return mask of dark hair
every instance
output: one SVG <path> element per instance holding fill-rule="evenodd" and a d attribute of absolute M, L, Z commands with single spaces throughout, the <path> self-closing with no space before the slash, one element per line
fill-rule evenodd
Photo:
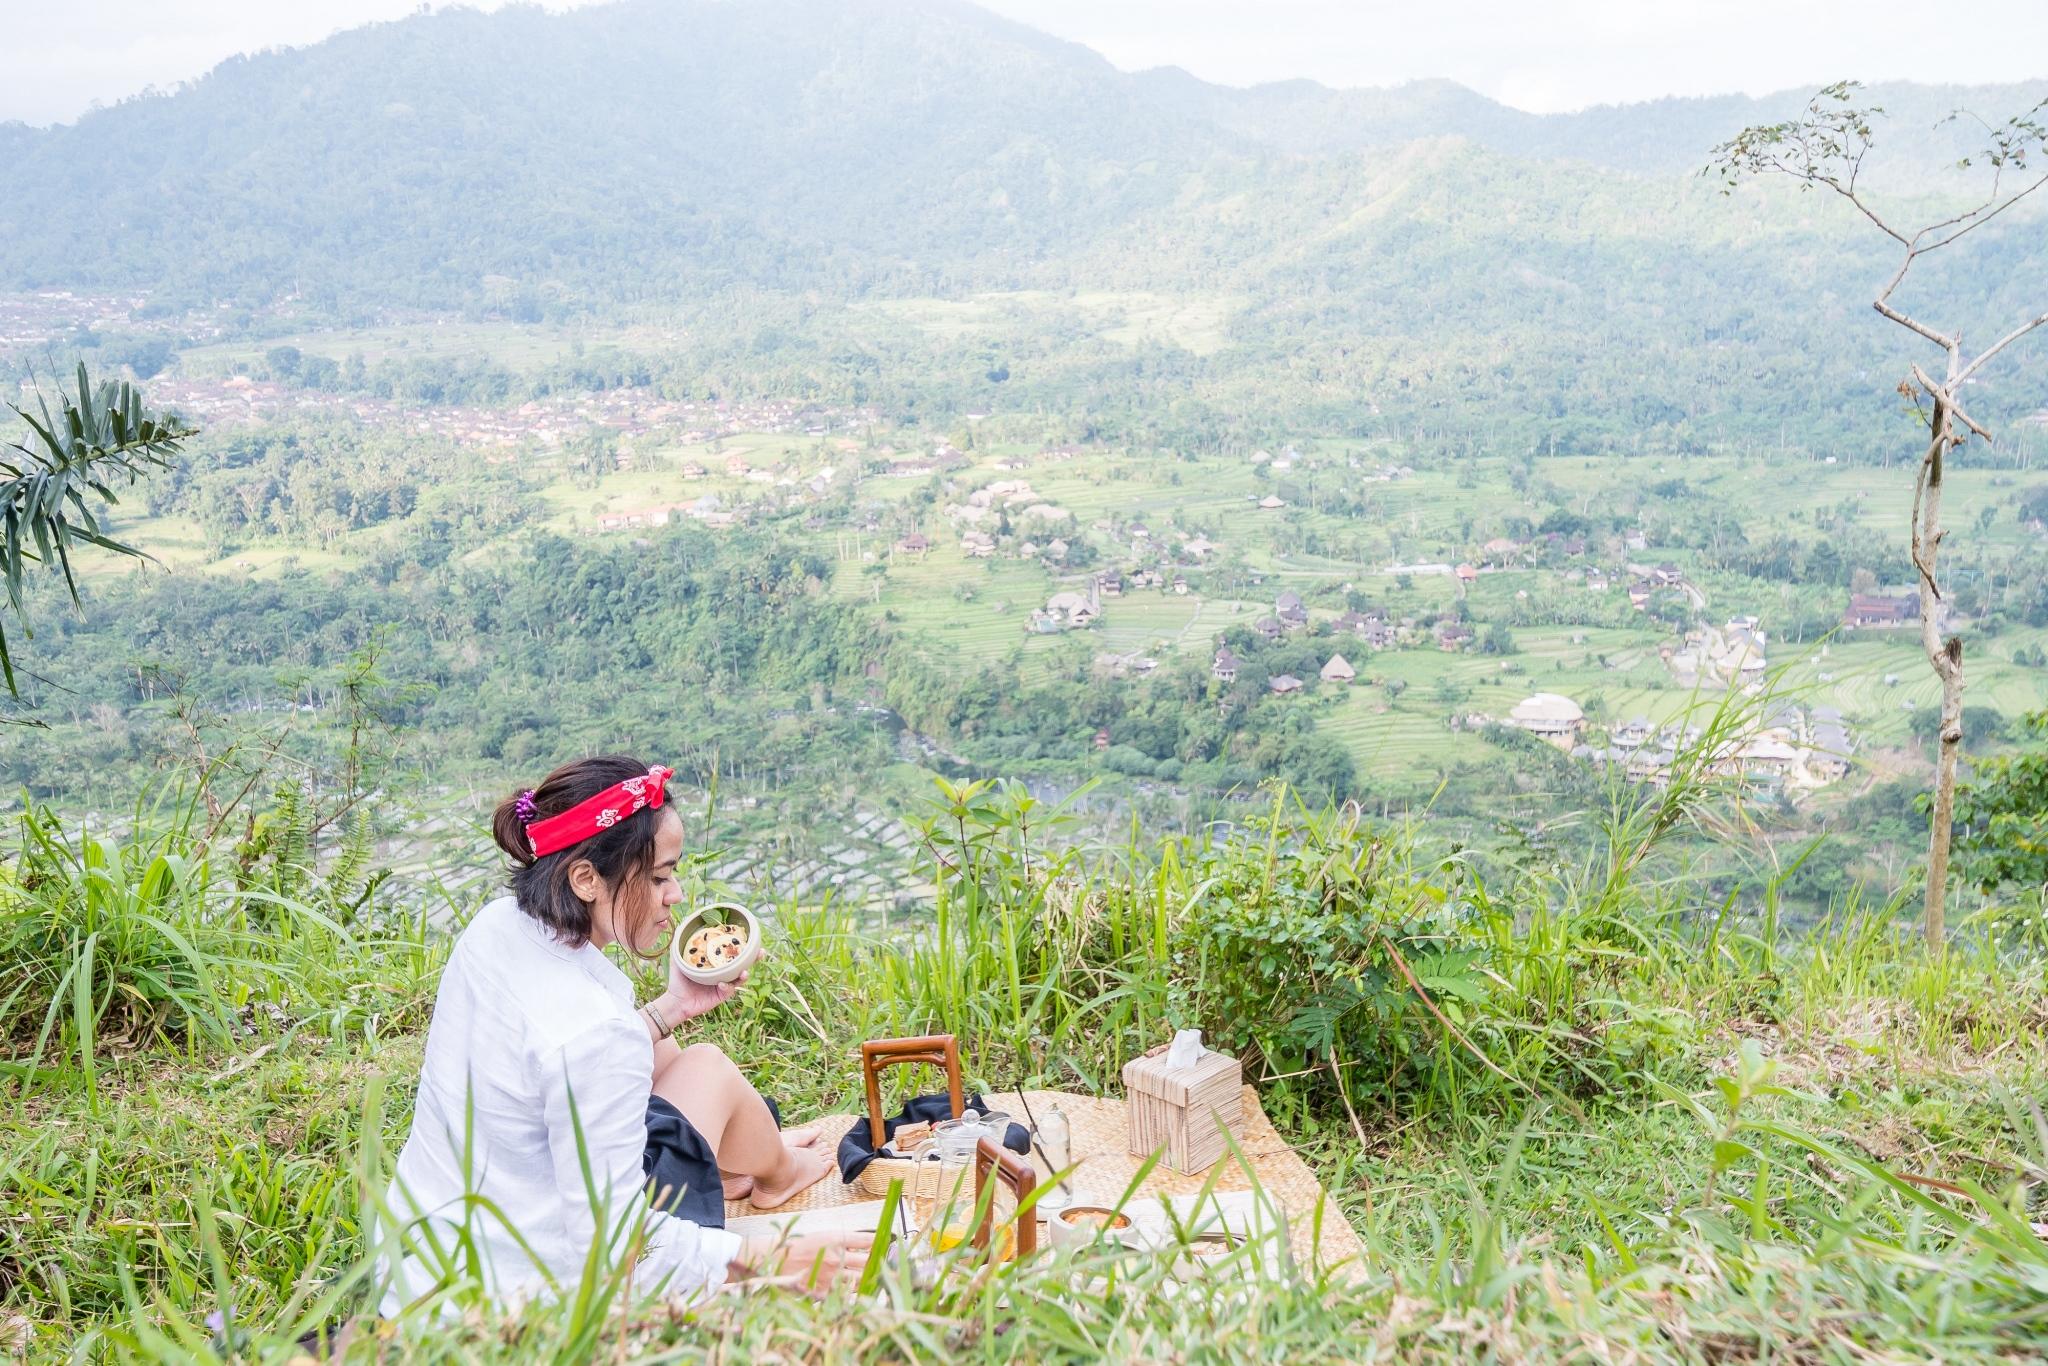
<path fill-rule="evenodd" d="M 551 930 L 560 941 L 577 948 L 588 942 L 591 934 L 590 906 L 578 897 L 569 881 L 569 869 L 578 860 L 588 860 L 613 895 L 649 876 L 654 862 L 655 838 L 663 808 L 649 805 L 586 840 L 536 859 L 526 829 L 528 822 L 549 819 L 620 782 L 647 774 L 650 765 L 628 756 L 606 755 L 575 760 L 555 768 L 531 792 L 530 809 L 521 811 L 523 792 L 500 802 L 493 817 L 495 842 L 511 857 L 514 866 L 508 881 L 522 911 Z"/>

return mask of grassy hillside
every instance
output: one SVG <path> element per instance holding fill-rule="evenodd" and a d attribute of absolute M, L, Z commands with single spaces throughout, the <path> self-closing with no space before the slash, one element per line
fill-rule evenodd
<path fill-rule="evenodd" d="M 1667 860 L 1651 823 L 1601 823 L 1602 856 L 1482 882 L 1458 865 L 1416 859 L 1403 829 L 1271 807 L 1274 823 L 1235 839 L 1063 852 L 1014 793 L 968 791 L 966 842 L 934 832 L 955 865 L 911 919 L 891 927 L 784 905 L 764 973 L 692 1034 L 723 1046 L 796 1119 L 847 1109 L 860 1038 L 944 1029 L 963 1039 L 972 1084 L 1113 1091 L 1116 1063 L 1183 1024 L 1241 1055 L 1265 1105 L 1365 1242 L 1361 1265 L 1291 1267 L 1256 1245 L 1186 1286 L 1161 1261 L 1082 1251 L 920 1289 L 888 1269 L 860 1296 L 730 1295 L 688 1315 L 636 1300 L 596 1265 L 582 1303 L 505 1315 L 460 1271 L 399 1325 L 361 1319 L 372 1271 L 363 1215 L 405 1133 L 425 1011 L 448 938 L 482 891 L 373 880 L 357 849 L 315 862 L 281 842 L 302 814 L 260 812 L 273 843 L 234 858 L 196 846 L 200 803 L 162 810 L 122 838 L 24 819 L 0 885 L 0 946 L 19 973 L 0 1020 L 0 1088 L 12 1100 L 0 1125 L 0 1332 L 29 1359 L 246 1360 L 286 1355 L 306 1331 L 343 1332 L 346 1359 L 573 1360 L 616 1350 L 696 1361 L 757 1352 L 792 1361 L 1191 1359 L 1551 1360 L 1606 1354 L 1660 1362 L 1786 1352 L 1827 1360 L 2026 1356 L 2038 1342 L 2047 1170 L 2040 935 L 1978 923 L 1938 962 L 1881 906 L 1850 906 L 1806 936 L 1784 933 L 1772 915 L 1727 914 Z M 1745 887 L 1768 909 L 1769 879 Z"/>

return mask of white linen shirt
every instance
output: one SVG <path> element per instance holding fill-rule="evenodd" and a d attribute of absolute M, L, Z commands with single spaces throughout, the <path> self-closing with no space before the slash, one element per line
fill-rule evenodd
<path fill-rule="evenodd" d="M 380 1311 L 388 1317 L 440 1280 L 438 1246 L 455 1265 L 463 1258 L 457 1236 L 466 1220 L 491 1295 L 504 1302 L 551 1294 L 549 1276 L 563 1293 L 574 1294 L 604 1213 L 604 1238 L 617 1250 L 646 1203 L 643 1162 L 654 1047 L 634 1006 L 630 980 L 594 946 L 569 949 L 507 896 L 487 904 L 459 935 L 441 979 L 426 1046 L 412 1128 L 400 1154 L 386 1206 L 405 1241 L 395 1263 L 387 1251 L 388 1287 Z M 742 1243 L 739 1236 L 655 1211 L 648 1216 L 635 1288 L 694 1296 L 720 1284 Z"/>

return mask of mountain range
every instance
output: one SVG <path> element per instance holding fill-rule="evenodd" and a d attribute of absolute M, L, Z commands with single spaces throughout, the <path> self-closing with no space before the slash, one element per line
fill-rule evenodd
<path fill-rule="evenodd" d="M 0 200 L 0 287 L 145 286 L 171 302 L 260 304 L 289 293 L 320 314 L 359 319 L 385 309 L 526 308 L 598 314 L 687 303 L 742 289 L 831 301 L 1027 289 L 1103 289 L 1228 296 L 1226 331 L 1238 362 L 1309 354 L 1332 388 L 1431 389 L 1451 373 L 1487 401 L 1539 402 L 1570 387 L 1575 347 L 1619 380 L 1688 357 L 1645 421 L 1730 405 L 1698 386 L 1796 385 L 1830 411 L 1890 386 L 1871 366 L 1899 345 L 1867 311 L 1886 246 L 1843 206 L 1774 186 L 1724 199 L 1694 172 L 1742 125 L 1796 113 L 1809 94 L 1667 100 L 1550 116 L 1526 115 L 1445 80 L 1349 91 L 1298 81 L 1234 90 L 1171 69 L 1125 74 L 1096 54 L 956 0 L 629 0 L 565 12 L 448 10 L 345 32 L 314 46 L 232 59 L 201 79 L 48 129 L 0 125 L 16 192 Z M 1973 125 L 1944 119 L 1959 107 L 2002 118 L 2048 94 L 2044 88 L 1895 86 L 1863 92 L 1886 109 L 1872 183 L 1903 196 L 1950 190 Z M 1930 261 L 1912 296 L 1979 330 L 2021 310 L 2048 274 L 2041 217 L 2024 212 L 1982 233 L 1970 256 Z M 2025 361 L 2016 406 L 2038 402 L 2044 368 Z M 1749 343 L 1758 354 L 1714 359 L 1710 351 Z"/>

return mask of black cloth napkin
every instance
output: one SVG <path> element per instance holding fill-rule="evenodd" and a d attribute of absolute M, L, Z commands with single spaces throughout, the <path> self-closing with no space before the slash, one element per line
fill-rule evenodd
<path fill-rule="evenodd" d="M 838 1145 L 837 1160 L 843 1181 L 851 1184 L 877 1155 L 872 1140 L 869 1120 L 864 1116 L 857 1120 Z M 892 1140 L 898 1128 L 907 1123 L 934 1123 L 953 1118 L 949 1096 L 944 1093 L 912 1097 L 900 1114 L 884 1121 L 885 1135 Z M 1011 1123 L 1002 1142 L 1006 1148 L 1021 1155 L 1028 1155 L 1030 1148 L 1029 1130 L 1021 1124 Z M 969 1094 L 963 1101 L 966 1109 L 986 1112 L 989 1108 L 981 1097 Z"/>

